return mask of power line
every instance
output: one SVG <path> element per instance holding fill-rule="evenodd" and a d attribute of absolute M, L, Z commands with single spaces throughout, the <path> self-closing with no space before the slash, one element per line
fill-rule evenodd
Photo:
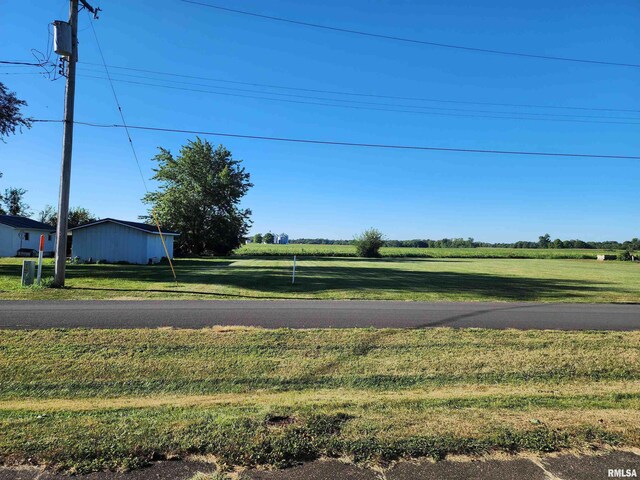
<path fill-rule="evenodd" d="M 510 51 L 489 49 L 427 41 L 374 33 L 319 24 L 309 22 L 293 20 L 288 18 L 266 15 L 247 11 L 234 9 L 192 0 L 181 0 L 182 2 L 197 5 L 228 12 L 286 23 L 293 24 L 320 29 L 352 34 L 401 42 L 426 45 L 444 48 L 461 50 L 475 52 L 548 60 L 562 61 L 578 63 L 640 68 L 640 64 L 605 61 L 589 59 L 584 59 L 536 54 L 532 54 Z"/>
<path fill-rule="evenodd" d="M 112 65 L 108 65 L 110 68 L 175 77 L 201 80 L 250 86 L 270 88 L 316 93 L 334 94 L 347 96 L 377 98 L 441 103 L 462 104 L 492 106 L 535 108 L 598 111 L 620 112 L 631 113 L 640 113 L 640 109 L 623 109 L 568 106 L 530 104 L 496 103 L 488 102 L 466 101 L 432 98 L 397 96 L 366 93 L 359 93 L 335 90 L 329 90 L 305 88 L 253 82 L 236 81 L 212 77 L 180 74 L 169 72 Z M 87 65 L 101 66 L 103 65 L 90 62 L 82 62 Z"/>
<path fill-rule="evenodd" d="M 513 115 L 525 115 L 537 117 L 554 117 L 599 119 L 612 120 L 636 120 L 640 121 L 640 117 L 616 117 L 596 115 L 562 114 L 556 113 L 524 112 L 485 110 L 475 110 L 459 108 L 436 107 L 419 105 L 393 104 L 345 99 L 321 97 L 314 96 L 246 89 L 174 80 L 162 79 L 141 75 L 136 75 L 116 73 L 115 75 L 134 78 L 140 78 L 150 80 L 188 85 L 199 86 L 234 91 L 263 94 L 279 96 L 337 102 L 388 107 L 394 107 L 418 109 L 433 111 L 448 111 L 470 113 L 483 113 Z M 135 84 L 162 87 L 167 87 L 169 86 L 140 82 L 128 82 Z M 187 91 L 191 91 L 215 93 L 208 90 L 201 90 L 185 88 L 179 88 Z M 102 77 L 87 75 L 81 75 L 90 78 L 105 78 Z M 126 82 L 125 80 L 119 79 L 113 81 Z M 171 87 L 177 89 L 179 87 Z"/>
<path fill-rule="evenodd" d="M 248 95 L 189 88 L 127 80 L 109 79 L 110 82 L 117 82 L 170 89 L 175 90 L 188 91 L 223 96 L 271 101 L 285 103 L 307 105 L 342 108 L 357 110 L 380 111 L 398 113 L 408 113 L 437 116 L 469 118 L 480 118 L 545 121 L 600 124 L 633 125 L 640 125 L 640 121 L 638 122 L 588 120 L 553 118 L 538 118 L 507 116 L 487 115 L 471 113 L 469 114 L 462 114 L 435 112 L 416 110 L 406 110 L 387 108 L 380 108 L 349 105 L 339 105 L 323 102 L 317 102 L 266 97 L 258 95 Z M 86 78 L 105 79 L 104 77 L 89 75 L 79 75 Z"/>
<path fill-rule="evenodd" d="M 125 119 L 118 97 L 109 72 L 93 23 L 93 19 L 88 15 L 90 24 L 106 74 L 110 84 L 112 93 L 119 112 L 122 123 L 121 127 L 123 127 L 125 131 L 136 163 L 146 192 L 149 193 L 142 169 Z M 176 285 L 178 284 L 176 273 L 162 233 L 159 221 L 152 208 L 151 215 L 156 223 L 157 229 L 171 269 Z M 81 0 L 82 4 L 87 8 L 87 13 L 91 12 L 96 19 L 99 9 L 92 9 L 86 1 Z"/>
<path fill-rule="evenodd" d="M 30 66 L 41 67 L 45 65 L 47 63 L 38 63 L 26 62 L 8 61 L 4 61 L 0 60 L 0 64 L 15 65 Z"/>
<path fill-rule="evenodd" d="M 0 69 L 20 69 L 27 70 L 25 69 L 31 70 L 31 66 L 24 65 L 4 64 L 5 65 L 0 65 Z"/>
<path fill-rule="evenodd" d="M 582 158 L 613 159 L 640 160 L 640 156 L 580 153 L 503 150 L 495 150 L 464 148 L 442 147 L 411 145 L 365 143 L 294 138 L 266 136 L 195 130 L 165 128 L 134 125 L 109 124 L 89 122 L 75 121 L 74 124 L 100 128 L 117 128 L 134 129 L 148 131 L 192 134 L 270 141 L 310 144 L 386 149 L 433 151 L 484 154 L 512 155 L 557 157 Z M 61 120 L 45 119 L 35 119 L 34 122 L 49 123 L 59 123 Z"/>
<path fill-rule="evenodd" d="M 0 75 L 45 75 L 45 73 L 43 72 L 0 72 Z"/>

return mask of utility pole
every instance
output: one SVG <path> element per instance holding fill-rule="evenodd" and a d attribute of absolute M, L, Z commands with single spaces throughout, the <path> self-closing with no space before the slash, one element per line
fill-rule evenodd
<path fill-rule="evenodd" d="M 77 40 L 79 2 L 97 17 L 98 9 L 94 9 L 84 0 L 70 0 L 69 17 L 69 23 L 71 30 L 71 54 L 68 58 L 65 95 L 62 159 L 56 235 L 55 258 L 55 269 L 54 284 L 59 287 L 64 286 L 65 278 L 68 225 L 68 217 L 73 137 L 75 93 L 76 67 L 78 56 L 78 38 Z"/>

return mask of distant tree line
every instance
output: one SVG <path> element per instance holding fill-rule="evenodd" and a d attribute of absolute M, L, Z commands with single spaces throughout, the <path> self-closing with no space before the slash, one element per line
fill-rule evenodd
<path fill-rule="evenodd" d="M 577 239 L 563 240 L 559 239 L 551 240 L 550 236 L 546 234 L 539 237 L 538 241 L 519 241 L 511 243 L 499 243 L 479 242 L 471 238 L 446 238 L 438 240 L 424 239 L 400 240 L 384 240 L 384 247 L 431 248 L 477 248 L 481 247 L 498 248 L 518 248 L 537 249 L 541 248 L 552 249 L 584 249 L 617 250 L 623 249 L 630 250 L 640 250 L 640 239 L 636 238 L 622 242 L 613 240 L 609 241 L 585 241 Z M 336 240 L 319 238 L 311 239 L 304 238 L 289 240 L 293 244 L 316 244 L 339 245 L 353 245 L 355 240 Z"/>

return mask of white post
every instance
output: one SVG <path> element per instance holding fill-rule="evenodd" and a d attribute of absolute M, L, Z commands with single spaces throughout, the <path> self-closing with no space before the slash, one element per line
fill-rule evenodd
<path fill-rule="evenodd" d="M 296 255 L 294 255 L 293 266 L 292 280 L 292 284 L 296 283 L 295 282 L 296 263 Z"/>
<path fill-rule="evenodd" d="M 39 252 L 38 260 L 37 281 L 37 285 L 40 285 L 41 281 L 42 271 L 43 257 L 43 253 L 44 249 L 45 239 L 44 235 L 40 235 Z"/>

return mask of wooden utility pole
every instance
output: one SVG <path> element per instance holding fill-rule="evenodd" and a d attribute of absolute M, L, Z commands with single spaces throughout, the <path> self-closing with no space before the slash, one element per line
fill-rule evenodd
<path fill-rule="evenodd" d="M 54 284 L 59 287 L 64 286 L 65 279 L 68 226 L 68 216 L 73 138 L 76 67 L 78 56 L 78 38 L 77 40 L 79 2 L 96 16 L 98 10 L 93 8 L 84 0 L 70 0 L 69 19 L 69 24 L 71 28 L 71 54 L 68 58 L 66 81 L 64 115 L 62 160 L 58 206 L 55 255 L 55 269 Z"/>

